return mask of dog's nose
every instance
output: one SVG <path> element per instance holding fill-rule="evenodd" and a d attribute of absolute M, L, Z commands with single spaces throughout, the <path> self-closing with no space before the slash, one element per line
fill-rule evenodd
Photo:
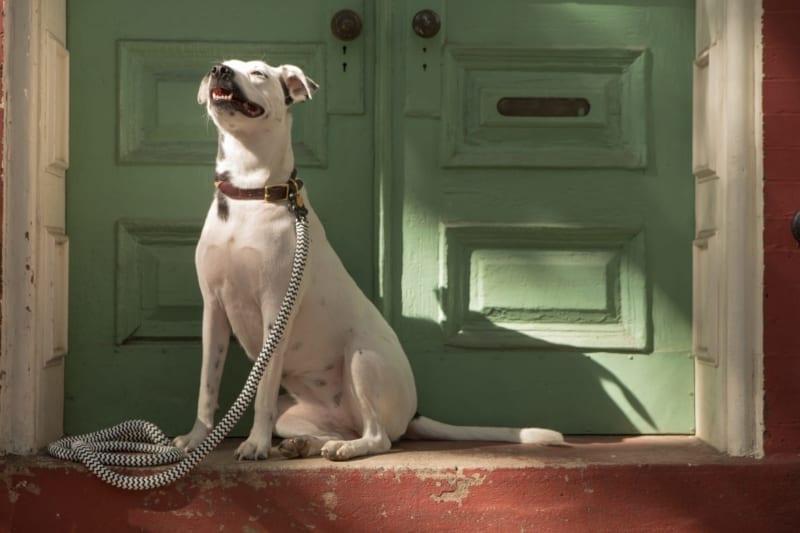
<path fill-rule="evenodd" d="M 230 80 L 233 75 L 233 70 L 229 67 L 223 64 L 216 64 L 211 69 L 211 75 L 217 79 L 226 80 Z"/>

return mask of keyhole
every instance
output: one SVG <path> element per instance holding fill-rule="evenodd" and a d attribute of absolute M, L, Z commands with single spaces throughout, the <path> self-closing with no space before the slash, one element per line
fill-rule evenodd
<path fill-rule="evenodd" d="M 343 72 L 346 72 L 347 68 L 347 62 L 343 62 L 342 65 Z"/>
<path fill-rule="evenodd" d="M 342 47 L 342 54 L 345 55 L 346 55 L 347 51 L 347 47 L 346 45 Z"/>
<path fill-rule="evenodd" d="M 427 63 L 424 63 L 422 66 L 423 71 L 427 72 L 427 67 L 428 67 Z"/>

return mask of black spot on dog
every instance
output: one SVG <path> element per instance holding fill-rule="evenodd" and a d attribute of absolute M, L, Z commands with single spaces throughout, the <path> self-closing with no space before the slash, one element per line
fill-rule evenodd
<path fill-rule="evenodd" d="M 318 379 L 314 380 L 314 385 L 318 387 L 324 387 L 328 385 L 327 381 L 323 379 Z"/>
<path fill-rule="evenodd" d="M 336 407 L 340 407 L 342 399 L 342 392 L 338 392 L 333 396 L 332 400 L 334 404 Z"/>
<path fill-rule="evenodd" d="M 217 191 L 216 197 L 217 205 L 217 213 L 219 218 L 224 222 L 228 220 L 229 216 L 229 205 L 225 196 L 221 191 Z"/>
<path fill-rule="evenodd" d="M 218 190 L 216 194 L 217 208 L 217 214 L 222 221 L 227 221 L 229 214 L 229 206 L 226 197 Z M 216 181 L 229 181 L 231 177 L 229 171 L 223 171 L 225 172 L 215 174 Z"/>
<path fill-rule="evenodd" d="M 336 364 L 332 363 L 328 365 L 327 365 L 324 370 L 326 371 L 330 371 L 334 369 Z"/>

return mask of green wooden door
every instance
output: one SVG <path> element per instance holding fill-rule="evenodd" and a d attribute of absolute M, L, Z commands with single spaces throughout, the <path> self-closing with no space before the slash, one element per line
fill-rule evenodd
<path fill-rule="evenodd" d="M 154 1 L 97 0 L 69 3 L 72 140 L 68 190 L 68 230 L 71 236 L 70 350 L 67 367 L 65 425 L 69 433 L 84 431 L 132 417 L 152 418 L 170 433 L 184 432 L 193 419 L 199 370 L 200 299 L 191 255 L 210 199 L 216 133 L 194 99 L 199 78 L 212 63 L 232 56 L 298 64 L 323 87 L 315 98 L 295 110 L 295 150 L 299 168 L 336 250 L 365 293 L 384 304 L 406 347 L 416 374 L 422 412 L 454 422 L 543 424 L 572 433 L 692 432 L 693 421 L 690 301 L 692 210 L 689 131 L 693 12 L 691 2 L 600 2 L 508 1 L 497 7 L 478 1 L 269 1 L 191 2 L 191 8 Z M 365 33 L 347 44 L 337 40 L 329 32 L 330 15 L 344 7 L 361 12 Z M 249 363 L 235 346 L 225 374 L 221 405 L 224 409 L 242 382 Z M 439 12 L 443 29 L 432 39 L 421 39 L 411 31 L 412 15 L 425 7 Z"/>
<path fill-rule="evenodd" d="M 302 68 L 324 88 L 310 103 L 294 107 L 295 154 L 300 176 L 311 186 L 314 205 L 329 230 L 329 238 L 366 294 L 373 295 L 375 245 L 373 215 L 371 64 L 370 33 L 344 47 L 329 31 L 330 17 L 340 7 L 360 8 L 361 2 L 344 0 L 328 7 L 316 0 L 274 1 L 179 2 L 111 0 L 69 2 L 68 35 L 71 58 L 71 166 L 68 179 L 68 231 L 75 236 L 71 249 L 70 354 L 66 372 L 65 426 L 68 432 L 84 431 L 131 417 L 145 417 L 161 424 L 168 433 L 186 432 L 194 419 L 199 372 L 201 300 L 193 265 L 194 246 L 213 194 L 216 130 L 195 99 L 200 80 L 214 62 L 234 58 L 263 58 L 272 64 L 293 63 Z M 243 383 L 249 364 L 239 346 L 233 346 L 219 403 L 225 408 Z"/>
<path fill-rule="evenodd" d="M 695 11 L 692 1 L 528 1 L 439 0 L 406 2 L 396 18 L 394 58 L 398 95 L 393 109 L 397 147 L 393 166 L 394 248 L 395 312 L 417 376 L 421 413 L 460 423 L 542 425 L 570 433 L 693 433 L 693 362 L 691 358 L 691 243 L 693 232 L 692 177 L 690 163 L 691 72 Z M 416 10 L 426 8 L 439 12 L 443 28 L 434 38 L 420 39 L 407 28 Z"/>

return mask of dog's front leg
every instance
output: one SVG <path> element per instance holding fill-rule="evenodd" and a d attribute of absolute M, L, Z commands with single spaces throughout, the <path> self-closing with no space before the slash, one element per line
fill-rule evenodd
<path fill-rule="evenodd" d="M 230 340 L 230 326 L 224 311 L 216 301 L 204 303 L 202 334 L 202 363 L 196 420 L 192 429 L 188 434 L 177 437 L 174 441 L 174 446 L 187 450 L 194 449 L 210 432 L 214 424 L 214 415 L 218 405 L 219 387 Z"/>
<path fill-rule="evenodd" d="M 279 344 L 274 352 L 265 372 L 260 381 L 257 390 L 254 406 L 254 421 L 248 437 L 236 450 L 235 457 L 240 460 L 260 460 L 268 458 L 272 442 L 272 435 L 274 426 L 277 419 L 277 401 L 282 373 L 284 348 L 286 345 L 285 338 Z"/>

